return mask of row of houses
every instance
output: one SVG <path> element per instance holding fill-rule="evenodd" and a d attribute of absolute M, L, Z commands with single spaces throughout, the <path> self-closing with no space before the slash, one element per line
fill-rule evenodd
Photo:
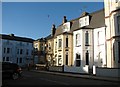
<path fill-rule="evenodd" d="M 95 74 L 101 76 L 105 76 L 120 77 L 120 25 L 120 2 L 116 0 L 104 0 L 104 9 L 102 9 L 92 13 L 84 12 L 78 18 L 68 21 L 66 16 L 63 17 L 62 23 L 58 26 L 56 27 L 53 23 L 51 30 L 51 34 L 46 37 L 35 40 L 28 38 L 14 36 L 14 34 L 8 35 L 2 35 L 2 40 L 0 40 L 0 44 L 2 48 L 2 52 L 0 55 L 2 55 L 2 61 L 11 61 L 17 63 L 22 66 L 25 66 L 30 63 L 33 64 L 39 63 L 42 64 L 47 64 L 48 67 L 49 65 L 49 70 L 56 71 L 60 71 L 76 73 L 85 73 L 90 74 L 88 73 Z"/>
<path fill-rule="evenodd" d="M 81 73 L 90 73 L 98 75 L 107 76 L 112 76 L 116 77 L 120 76 L 120 29 L 119 30 L 120 20 L 120 2 L 115 0 L 105 0 L 104 3 L 104 9 L 94 12 L 90 13 L 86 12 L 83 12 L 78 18 L 68 21 L 65 15 L 62 22 L 59 26 L 56 27 L 53 23 L 50 35 L 44 38 L 45 40 L 43 41 L 47 44 L 41 44 L 44 46 L 45 54 L 45 59 L 49 66 L 49 70 L 58 71 L 70 72 Z M 37 40 L 35 44 L 37 44 Z"/>
<path fill-rule="evenodd" d="M 33 64 L 33 50 L 34 52 L 33 42 L 34 40 L 30 38 L 22 37 L 15 36 L 14 34 L 7 35 L 5 34 L 0 34 L 0 58 L 1 56 L 0 61 L 11 62 L 16 63 L 23 67 L 27 66 L 29 64 Z"/>

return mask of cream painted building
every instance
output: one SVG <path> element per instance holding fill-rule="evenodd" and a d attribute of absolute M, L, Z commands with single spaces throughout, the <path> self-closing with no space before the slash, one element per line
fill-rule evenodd
<path fill-rule="evenodd" d="M 104 0 L 105 16 L 106 33 L 106 68 L 96 68 L 96 75 L 103 76 L 116 77 L 120 77 L 120 0 Z"/>
<path fill-rule="evenodd" d="M 46 52 L 45 54 L 46 50 L 46 39 L 45 38 L 41 38 L 39 39 L 38 39 L 33 42 L 34 48 L 34 64 L 38 63 L 45 64 L 46 62 Z"/>
<path fill-rule="evenodd" d="M 55 62 L 54 55 L 54 37 L 56 30 L 54 23 L 52 26 L 51 33 L 50 35 L 46 37 L 47 42 L 46 43 L 46 47 L 47 45 L 46 50 L 46 58 L 48 66 L 54 66 L 56 61 Z"/>
<path fill-rule="evenodd" d="M 105 18 L 106 30 L 106 34 L 107 50 L 107 67 L 112 68 L 120 68 L 120 1 L 118 0 L 104 0 L 105 10 Z"/>
<path fill-rule="evenodd" d="M 64 66 L 62 65 L 71 66 L 73 64 L 72 57 L 73 49 L 72 48 L 73 44 L 72 46 L 73 42 L 72 37 L 73 36 L 70 30 L 71 28 L 71 22 L 67 22 L 67 20 L 65 16 L 64 15 L 63 22 L 60 26 L 57 27 L 56 32 L 54 38 L 54 57 L 56 62 L 56 66 Z"/>

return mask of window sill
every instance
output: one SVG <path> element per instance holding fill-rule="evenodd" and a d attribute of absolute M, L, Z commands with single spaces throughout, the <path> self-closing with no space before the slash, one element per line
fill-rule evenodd
<path fill-rule="evenodd" d="M 82 45 L 78 45 L 75 47 L 80 47 Z"/>
<path fill-rule="evenodd" d="M 84 45 L 87 46 L 91 46 L 89 45 Z"/>

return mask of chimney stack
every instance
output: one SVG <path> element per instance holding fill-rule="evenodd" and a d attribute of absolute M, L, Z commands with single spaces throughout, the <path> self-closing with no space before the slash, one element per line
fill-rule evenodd
<path fill-rule="evenodd" d="M 62 23 L 66 23 L 67 21 L 66 16 L 64 16 L 63 21 Z"/>
<path fill-rule="evenodd" d="M 55 25 L 54 23 L 52 26 L 51 32 L 51 36 L 54 36 L 56 30 Z"/>

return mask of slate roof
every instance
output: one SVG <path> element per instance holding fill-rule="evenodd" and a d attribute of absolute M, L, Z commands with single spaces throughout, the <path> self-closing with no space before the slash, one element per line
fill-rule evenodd
<path fill-rule="evenodd" d="M 51 34 L 46 37 L 44 38 L 47 40 L 51 39 L 55 36 L 51 36 Z"/>
<path fill-rule="evenodd" d="M 8 40 L 19 41 L 26 42 L 33 43 L 34 39 L 24 37 L 14 36 L 14 34 L 7 35 L 5 34 L 0 34 L 0 39 L 4 39 Z"/>
<path fill-rule="evenodd" d="M 105 18 L 104 9 L 102 9 L 91 13 L 83 12 L 81 16 L 75 19 L 69 21 L 67 21 L 71 23 L 71 28 L 70 32 L 67 33 L 72 34 L 73 31 L 80 29 L 93 29 L 103 27 L 105 27 Z M 88 15 L 90 16 L 90 24 L 88 26 L 80 27 L 79 26 L 79 19 L 83 17 L 84 16 L 85 16 Z M 58 35 L 63 34 L 64 33 L 62 27 L 63 24 L 62 24 L 58 26 L 56 30 L 55 37 Z"/>

